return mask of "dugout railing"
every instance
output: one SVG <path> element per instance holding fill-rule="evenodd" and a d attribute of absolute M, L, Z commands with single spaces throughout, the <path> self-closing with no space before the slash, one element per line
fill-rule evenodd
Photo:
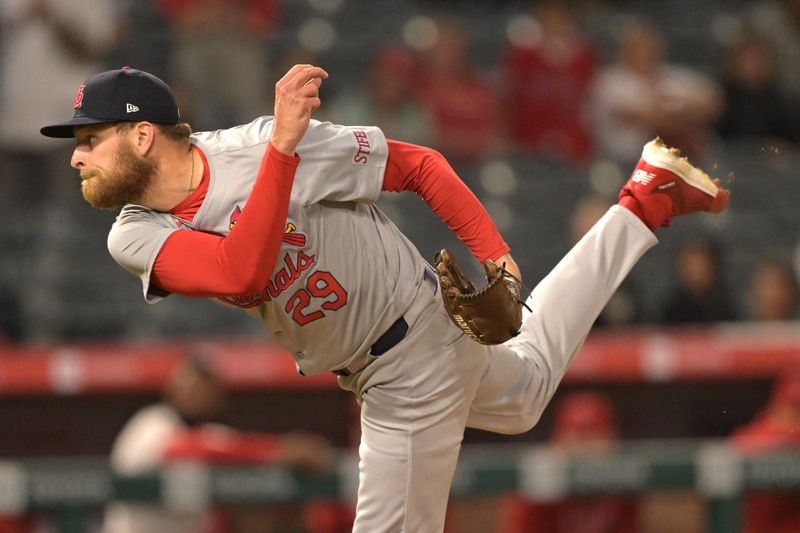
<path fill-rule="evenodd" d="M 496 445 L 464 447 L 452 487 L 452 498 L 498 495 L 511 492 L 522 493 L 532 500 L 553 501 L 571 495 L 612 494 L 645 494 L 658 491 L 693 490 L 707 502 L 707 533 L 736 533 L 740 531 L 741 501 L 747 491 L 769 489 L 800 490 L 800 453 L 777 453 L 748 457 L 741 456 L 724 441 L 676 442 L 652 441 L 627 444 L 591 456 L 571 457 L 545 446 Z M 174 463 L 160 471 L 138 476 L 123 476 L 113 473 L 104 459 L 69 459 L 5 460 L 0 463 L 0 514 L 47 513 L 55 518 L 61 533 L 81 533 L 87 530 L 88 517 L 98 512 L 111 501 L 149 502 L 179 511 L 200 510 L 210 504 L 233 505 L 257 505 L 261 503 L 302 502 L 324 497 L 351 500 L 357 483 L 355 457 L 342 453 L 338 471 L 323 475 L 312 475 L 282 467 L 222 467 L 191 463 Z"/>

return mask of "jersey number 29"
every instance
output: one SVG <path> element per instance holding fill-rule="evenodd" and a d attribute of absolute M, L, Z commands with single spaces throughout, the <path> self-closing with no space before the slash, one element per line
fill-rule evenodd
<path fill-rule="evenodd" d="M 311 311 L 307 309 L 313 298 L 325 299 L 320 308 L 331 311 L 335 311 L 347 304 L 347 293 L 331 273 L 326 271 L 316 271 L 309 276 L 305 287 L 298 290 L 287 301 L 285 308 L 287 314 L 291 313 L 293 320 L 302 326 L 324 317 L 325 313 L 321 310 Z"/>

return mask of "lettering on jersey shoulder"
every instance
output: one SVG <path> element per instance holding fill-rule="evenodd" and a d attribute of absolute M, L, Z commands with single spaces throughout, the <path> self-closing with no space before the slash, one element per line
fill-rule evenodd
<path fill-rule="evenodd" d="M 359 164 L 366 164 L 368 161 L 368 157 L 371 153 L 371 145 L 367 133 L 362 130 L 354 130 L 353 134 L 355 138 L 357 146 L 357 150 L 355 155 L 353 158 L 353 162 Z"/>

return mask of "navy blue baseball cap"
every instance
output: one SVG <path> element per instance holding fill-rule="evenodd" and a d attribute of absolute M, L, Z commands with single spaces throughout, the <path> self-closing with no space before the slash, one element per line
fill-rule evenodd
<path fill-rule="evenodd" d="M 163 124 L 178 124 L 180 116 L 174 95 L 166 83 L 157 77 L 144 71 L 124 67 L 120 69 L 107 71 L 91 76 L 78 89 L 74 104 L 74 117 L 70 120 L 57 124 L 42 127 L 40 131 L 45 137 L 66 138 L 74 137 L 74 127 L 79 126 L 110 123 L 146 121 Z"/>

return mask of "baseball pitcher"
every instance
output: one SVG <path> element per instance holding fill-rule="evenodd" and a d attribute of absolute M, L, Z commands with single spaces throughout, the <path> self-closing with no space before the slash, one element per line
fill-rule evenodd
<path fill-rule="evenodd" d="M 490 217 L 440 154 L 428 148 L 387 140 L 377 127 L 345 127 L 310 119 L 320 104 L 319 87 L 328 74 L 316 65 L 295 65 L 277 84 L 274 114 L 228 130 L 194 133 L 181 119 L 171 90 L 149 73 L 127 68 L 104 72 L 87 79 L 77 91 L 73 119 L 40 129 L 45 136 L 76 138 L 71 164 L 80 173 L 83 196 L 93 207 L 121 210 L 108 236 L 109 252 L 123 268 L 141 280 L 145 300 L 152 304 L 172 293 L 199 298 L 212 298 L 237 307 L 263 322 L 265 329 L 294 357 L 300 375 L 334 371 L 342 388 L 354 392 L 361 400 L 360 480 L 354 532 L 441 532 L 449 491 L 465 427 L 510 434 L 528 431 L 537 421 L 598 314 L 641 255 L 658 242 L 653 232 L 676 216 L 698 211 L 723 211 L 730 193 L 657 139 L 647 144 L 632 176 L 620 193 L 620 199 L 535 289 L 525 303 L 530 310 L 520 315 L 519 270 Z M 444 250 L 435 270 L 374 203 L 383 190 L 416 192 L 449 226 L 487 269 L 487 287 L 477 290 L 462 277 Z"/>

